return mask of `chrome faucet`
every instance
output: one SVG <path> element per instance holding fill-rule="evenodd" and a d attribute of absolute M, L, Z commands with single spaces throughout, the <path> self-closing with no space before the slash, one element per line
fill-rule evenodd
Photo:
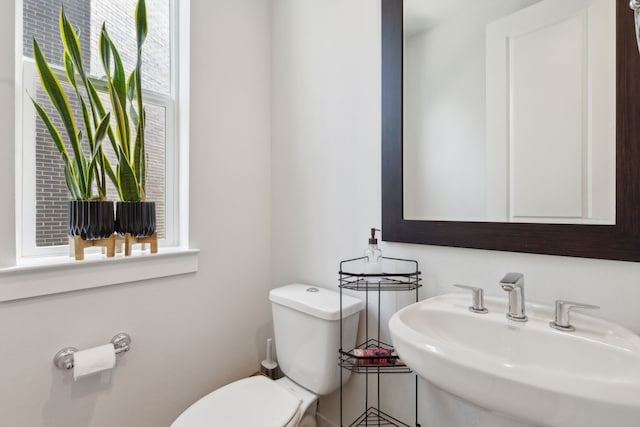
<path fill-rule="evenodd" d="M 549 323 L 551 327 L 566 332 L 572 332 L 576 330 L 574 326 L 570 322 L 569 314 L 571 309 L 576 308 L 598 309 L 601 307 L 594 305 L 586 304 L 561 300 L 556 300 L 555 305 L 555 320 Z"/>
<path fill-rule="evenodd" d="M 525 322 L 528 320 L 525 314 L 524 283 L 524 276 L 520 273 L 510 272 L 505 275 L 500 282 L 501 288 L 509 293 L 509 305 L 506 317 L 511 320 L 521 322 Z"/>
<path fill-rule="evenodd" d="M 458 284 L 454 284 L 454 286 L 459 288 L 466 289 L 472 291 L 472 305 L 468 307 L 471 312 L 477 313 L 484 314 L 488 313 L 488 309 L 484 307 L 483 289 L 479 287 Z"/>

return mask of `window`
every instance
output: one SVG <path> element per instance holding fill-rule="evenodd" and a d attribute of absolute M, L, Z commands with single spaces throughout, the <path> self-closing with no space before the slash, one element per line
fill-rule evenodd
<path fill-rule="evenodd" d="M 25 92 L 37 96 L 38 78 L 29 53 L 22 48 L 30 37 L 24 24 L 24 13 L 30 6 L 35 24 L 47 29 L 45 35 L 56 31 L 60 0 L 16 0 L 5 14 L 0 14 L 0 27 L 5 35 L 0 50 L 6 58 L 14 55 L 15 61 L 0 62 L 0 128 L 8 155 L 0 157 L 0 176 L 6 185 L 0 187 L 3 202 L 0 206 L 1 227 L 4 238 L 0 240 L 0 302 L 32 297 L 192 273 L 198 270 L 198 250 L 189 247 L 189 228 L 188 219 L 189 178 L 189 29 L 190 1 L 166 0 L 147 0 L 149 24 L 154 26 L 152 14 L 168 10 L 165 41 L 170 45 L 157 48 L 169 53 L 169 73 L 153 72 L 152 58 L 146 58 L 142 73 L 146 75 L 145 100 L 148 110 L 155 110 L 164 121 L 163 132 L 164 161 L 148 160 L 164 172 L 161 200 L 164 204 L 164 236 L 159 253 L 152 256 L 140 256 L 104 258 L 90 256 L 80 263 L 67 255 L 66 235 L 56 243 L 36 245 L 36 219 L 36 181 L 37 119 Z M 91 17 L 87 28 L 85 13 L 90 15 L 98 2 L 90 0 L 64 0 L 65 8 L 75 27 L 81 31 L 83 54 L 90 58 L 84 37 L 91 31 Z M 122 10 L 127 5 L 133 9 L 134 0 L 106 0 L 103 5 L 116 4 Z M 43 177 L 39 185 L 45 189 L 56 180 Z M 54 225 L 65 232 L 66 216 Z M 64 203 L 69 198 L 65 188 L 58 191 Z M 100 70 L 94 70 L 94 84 L 100 83 Z M 169 82 L 169 89 L 163 92 L 157 82 Z M 43 176 L 55 175 L 42 166 Z M 111 26 L 112 39 L 117 30 Z M 50 59 L 57 57 L 54 50 Z M 117 199 L 115 192 L 109 198 Z M 10 142 L 15 134 L 14 145 Z M 156 82 L 148 80 L 155 76 Z"/>
<path fill-rule="evenodd" d="M 64 180 L 62 163 L 45 126 L 37 115 L 28 97 L 32 95 L 55 118 L 57 114 L 42 90 L 32 57 L 32 38 L 36 38 L 49 63 L 58 66 L 58 75 L 64 86 L 66 78 L 62 65 L 62 48 L 57 21 L 63 0 L 22 0 L 22 45 L 23 49 L 22 72 L 23 93 L 22 102 L 22 177 L 21 206 L 18 220 L 21 234 L 18 253 L 21 257 L 66 254 L 68 241 L 66 228 L 68 192 Z M 147 185 L 147 200 L 156 201 L 158 233 L 162 245 L 175 247 L 179 242 L 177 226 L 178 209 L 177 180 L 178 149 L 175 29 L 174 0 L 146 0 L 149 31 L 143 49 L 143 88 L 146 111 Z M 97 46 L 101 24 L 105 22 L 111 38 L 119 49 L 127 73 L 134 68 L 136 46 L 134 16 L 135 0 L 64 0 L 64 10 L 78 33 L 85 63 L 97 88 L 108 99 L 102 66 Z M 105 142 L 104 147 L 108 157 L 113 159 L 115 155 L 109 144 Z M 116 190 L 112 186 L 108 191 L 108 199 L 117 200 Z M 77 101 L 70 97 L 71 104 L 79 107 Z M 81 122 L 79 110 L 76 121 Z"/>

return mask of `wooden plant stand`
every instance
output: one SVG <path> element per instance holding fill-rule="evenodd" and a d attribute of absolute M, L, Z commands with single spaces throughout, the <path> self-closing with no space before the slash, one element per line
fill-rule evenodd
<path fill-rule="evenodd" d="M 111 236 L 105 239 L 86 240 L 79 236 L 70 237 L 70 255 L 75 257 L 76 260 L 84 260 L 84 249 L 90 247 L 103 247 L 106 251 L 107 257 L 114 257 L 115 253 L 115 234 L 112 234 Z"/>
<path fill-rule="evenodd" d="M 146 237 L 132 237 L 130 233 L 126 233 L 124 238 L 125 256 L 131 256 L 131 248 L 133 244 L 150 244 L 150 253 L 157 253 L 158 248 L 157 241 L 157 232 L 155 232 L 151 235 Z"/>

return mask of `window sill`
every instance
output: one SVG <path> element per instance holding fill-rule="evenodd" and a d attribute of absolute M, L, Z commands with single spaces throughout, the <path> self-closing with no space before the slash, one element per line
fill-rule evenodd
<path fill-rule="evenodd" d="M 157 254 L 134 252 L 129 258 L 119 253 L 111 259 L 99 254 L 85 256 L 85 260 L 79 261 L 66 256 L 41 258 L 27 260 L 16 266 L 0 268 L 0 302 L 112 285 L 197 272 L 199 249 L 159 248 Z"/>

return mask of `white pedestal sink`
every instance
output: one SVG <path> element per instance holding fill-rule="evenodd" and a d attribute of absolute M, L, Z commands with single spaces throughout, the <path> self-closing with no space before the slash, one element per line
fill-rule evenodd
<path fill-rule="evenodd" d="M 389 322 L 392 341 L 401 359 L 418 374 L 438 387 L 490 411 L 495 411 L 533 425 L 561 427 L 640 427 L 640 337 L 618 325 L 576 312 L 572 313 L 571 322 L 576 328 L 576 332 L 562 332 L 551 328 L 548 323 L 555 318 L 551 307 L 527 303 L 526 308 L 529 321 L 524 323 L 510 321 L 505 316 L 507 309 L 506 299 L 485 298 L 488 314 L 473 313 L 468 310 L 470 295 L 448 294 L 428 299 L 408 306 L 394 314 Z"/>

